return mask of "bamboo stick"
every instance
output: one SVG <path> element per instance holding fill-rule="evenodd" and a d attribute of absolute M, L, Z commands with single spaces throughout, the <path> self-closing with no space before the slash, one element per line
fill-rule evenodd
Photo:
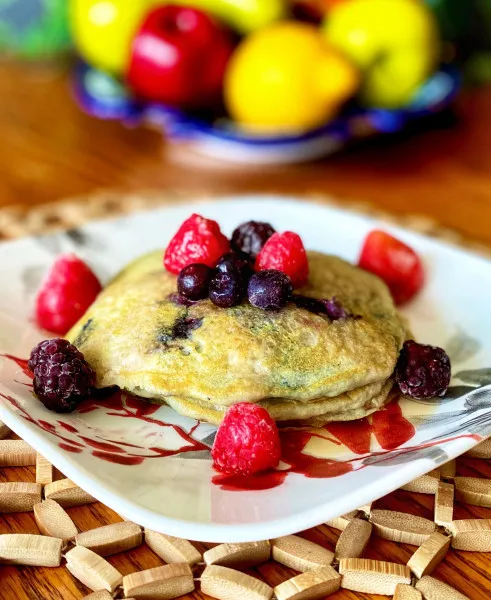
<path fill-rule="evenodd" d="M 61 563 L 62 540 L 55 538 L 47 537 L 39 535 L 23 534 L 4 534 L 0 536 L 0 564 L 21 565 L 40 567 L 58 567 Z"/>
<path fill-rule="evenodd" d="M 141 527 L 129 521 L 119 523 L 115 523 L 75 535 L 75 541 L 78 546 L 83 546 L 103 557 L 130 550 L 142 544 L 143 537 Z"/>
<path fill-rule="evenodd" d="M 454 485 L 449 483 L 440 482 L 435 498 L 434 517 L 434 521 L 439 525 L 446 527 L 453 521 L 454 501 Z"/>
<path fill-rule="evenodd" d="M 366 504 L 358 508 L 358 510 L 362 512 L 367 518 L 371 515 L 370 514 L 372 507 L 372 503 L 368 503 L 370 504 Z"/>
<path fill-rule="evenodd" d="M 11 432 L 7 425 L 5 425 L 1 420 L 0 422 L 0 440 L 2 440 L 6 438 Z"/>
<path fill-rule="evenodd" d="M 87 596 L 83 596 L 82 600 L 113 600 L 113 598 L 110 593 L 106 590 L 100 590 L 97 592 L 93 592 Z"/>
<path fill-rule="evenodd" d="M 345 558 L 357 558 L 362 555 L 369 541 L 372 531 L 372 524 L 367 521 L 359 519 L 353 519 L 348 525 L 346 529 L 342 532 L 337 542 L 335 552 L 335 558 L 338 560 Z"/>
<path fill-rule="evenodd" d="M 169 600 L 193 592 L 195 588 L 192 571 L 189 565 L 185 563 L 179 563 L 158 567 L 130 574 L 123 578 L 123 584 L 125 597 L 131 596 L 136 599 L 141 598 L 147 600 Z"/>
<path fill-rule="evenodd" d="M 341 577 L 333 567 L 328 566 L 319 569 L 308 571 L 290 579 L 275 587 L 273 592 L 278 600 L 317 600 L 328 596 L 338 591 L 340 587 Z"/>
<path fill-rule="evenodd" d="M 74 507 L 96 502 L 97 500 L 79 487 L 69 479 L 61 479 L 45 486 L 45 498 L 54 500 L 59 503 L 62 507 L 67 508 Z"/>
<path fill-rule="evenodd" d="M 491 519 L 468 519 L 464 520 L 455 520 L 449 525 L 449 529 L 452 533 L 452 546 L 454 549 L 479 552 L 491 552 Z"/>
<path fill-rule="evenodd" d="M 244 573 L 224 567 L 215 565 L 206 566 L 206 568 L 201 576 L 201 592 L 219 600 L 271 600 L 273 593 L 273 589 L 265 583 Z"/>
<path fill-rule="evenodd" d="M 46 485 L 53 482 L 53 467 L 51 463 L 38 453 L 37 452 L 36 461 L 36 482 L 42 485 Z"/>
<path fill-rule="evenodd" d="M 430 576 L 425 576 L 416 583 L 416 589 L 421 591 L 425 600 L 469 600 L 469 598 L 448 585 Z"/>
<path fill-rule="evenodd" d="M 327 521 L 326 522 L 327 525 L 334 528 L 339 530 L 344 531 L 350 521 L 358 516 L 358 512 L 359 511 L 355 510 L 340 516 Z"/>
<path fill-rule="evenodd" d="M 292 535 L 271 540 L 272 550 L 272 558 L 277 562 L 298 571 L 303 572 L 331 565 L 334 558 L 334 553 L 319 545 L 298 536 Z"/>
<path fill-rule="evenodd" d="M 491 480 L 471 477 L 455 477 L 454 481 L 455 489 L 455 495 L 456 499 L 464 503 L 484 507 L 491 507 Z"/>
<path fill-rule="evenodd" d="M 370 521 L 374 527 L 374 531 L 379 537 L 397 542 L 410 544 L 419 546 L 425 542 L 435 530 L 436 526 L 434 522 L 424 518 L 409 514 L 395 511 L 383 510 L 376 509 L 371 511 Z"/>
<path fill-rule="evenodd" d="M 0 513 L 27 512 L 32 511 L 35 505 L 41 501 L 42 489 L 41 484 L 22 482 L 9 482 L 5 483 L 0 483 Z"/>
<path fill-rule="evenodd" d="M 261 564 L 269 560 L 271 553 L 271 545 L 267 540 L 262 542 L 242 543 L 233 544 L 229 543 L 219 545 L 205 552 L 203 556 L 205 562 L 208 566 L 213 564 L 238 569 L 244 569 Z"/>
<path fill-rule="evenodd" d="M 456 461 L 457 460 L 453 459 L 443 465 L 439 467 L 441 480 L 442 479 L 452 479 L 455 477 L 456 473 Z"/>
<path fill-rule="evenodd" d="M 86 596 L 81 600 L 113 600 L 113 598 L 111 594 L 106 590 L 102 590 L 91 593 L 87 596 Z"/>
<path fill-rule="evenodd" d="M 444 558 L 451 544 L 451 538 L 435 531 L 418 549 L 409 560 L 407 564 L 416 577 L 421 578 L 425 575 L 430 575 Z"/>
<path fill-rule="evenodd" d="M 423 600 L 423 597 L 420 591 L 416 590 L 415 588 L 410 585 L 404 584 L 398 584 L 396 588 L 394 593 L 393 600 Z"/>
<path fill-rule="evenodd" d="M 491 458 L 491 438 L 488 439 L 480 443 L 467 452 L 465 455 L 471 457 L 476 458 L 487 459 Z"/>
<path fill-rule="evenodd" d="M 29 446 L 24 440 L 4 440 L 6 439 L 0 441 L 0 467 L 8 467 L 31 466 L 36 465 L 36 451 Z"/>
<path fill-rule="evenodd" d="M 63 508 L 53 500 L 46 500 L 39 503 L 34 506 L 34 516 L 39 529 L 42 535 L 58 538 L 66 542 L 74 539 L 78 532 L 76 527 L 72 520 Z"/>
<path fill-rule="evenodd" d="M 352 591 L 385 595 L 391 595 L 395 593 L 396 586 L 400 583 L 410 584 L 411 580 L 411 573 L 407 566 L 389 562 L 357 558 L 353 559 L 349 558 L 340 560 L 339 568 L 339 572 L 342 576 L 341 587 Z"/>
<path fill-rule="evenodd" d="M 121 585 L 123 581 L 123 576 L 109 563 L 104 559 L 95 553 L 81 546 L 76 546 L 66 554 L 67 568 L 72 575 L 93 591 L 106 590 L 113 593 L 117 587 Z"/>
<path fill-rule="evenodd" d="M 189 541 L 153 531 L 149 529 L 145 529 L 145 542 L 161 559 L 170 564 L 175 563 L 186 563 L 192 566 L 197 563 L 201 562 L 202 558 L 201 554 Z"/>
<path fill-rule="evenodd" d="M 440 471 L 436 469 L 401 487 L 402 490 L 426 494 L 435 494 L 440 480 Z"/>

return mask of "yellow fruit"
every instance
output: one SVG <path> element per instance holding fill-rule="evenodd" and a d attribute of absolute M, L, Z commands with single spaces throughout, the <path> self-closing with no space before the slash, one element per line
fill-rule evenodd
<path fill-rule="evenodd" d="M 439 36 L 436 22 L 430 10 L 420 0 L 351 0 L 334 5 L 326 18 L 323 28 L 327 40 L 345 54 L 360 68 L 363 78 L 361 97 L 366 105 L 387 108 L 399 108 L 409 103 L 417 89 L 428 77 L 436 67 L 439 55 Z"/>
<path fill-rule="evenodd" d="M 322 124 L 335 115 L 339 108 L 356 90 L 359 80 L 357 71 L 347 59 L 329 45 L 314 26 L 292 21 L 283 21 L 264 28 L 252 34 L 241 43 L 230 60 L 225 79 L 225 100 L 230 116 L 242 126 L 260 131 L 290 132 L 310 129 Z"/>
<path fill-rule="evenodd" d="M 285 18 L 288 12 L 288 0 L 165 0 L 165 3 L 188 6 L 202 10 L 210 15 L 219 19 L 232 28 L 242 34 L 247 34 L 280 19 Z"/>
<path fill-rule="evenodd" d="M 160 3 L 159 0 L 70 0 L 70 24 L 77 49 L 84 60 L 99 69 L 116 74 L 121 74 L 126 70 L 129 60 L 132 39 L 142 21 L 149 10 L 154 6 Z"/>

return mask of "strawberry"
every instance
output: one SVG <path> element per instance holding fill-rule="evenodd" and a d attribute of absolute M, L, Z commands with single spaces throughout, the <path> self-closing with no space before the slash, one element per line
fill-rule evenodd
<path fill-rule="evenodd" d="M 423 287 L 425 277 L 424 268 L 421 260 L 413 249 L 394 237 L 385 232 L 378 230 L 374 230 L 366 237 L 358 263 L 360 267 L 377 275 L 387 284 L 397 305 L 410 301 Z"/>

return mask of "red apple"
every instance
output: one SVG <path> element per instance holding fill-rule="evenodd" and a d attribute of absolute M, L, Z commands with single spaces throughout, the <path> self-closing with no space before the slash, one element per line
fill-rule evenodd
<path fill-rule="evenodd" d="M 127 79 L 130 86 L 137 96 L 146 100 L 160 102 L 183 108 L 201 108 L 213 106 L 221 99 L 223 77 L 226 65 L 233 49 L 232 37 L 224 28 L 201 11 L 189 8 L 170 5 L 158 7 L 149 12 L 133 40 L 131 56 Z"/>

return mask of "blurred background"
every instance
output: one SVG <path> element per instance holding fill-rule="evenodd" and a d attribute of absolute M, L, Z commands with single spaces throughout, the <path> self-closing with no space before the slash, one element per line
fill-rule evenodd
<path fill-rule="evenodd" d="M 425 215 L 479 241 L 491 242 L 491 0 L 0 0 L 0 205 L 26 212 L 39 205 L 110 188 L 126 192 L 154 188 L 170 194 L 212 195 L 244 192 L 321 193 L 341 199 L 367 201 L 393 213 Z"/>

